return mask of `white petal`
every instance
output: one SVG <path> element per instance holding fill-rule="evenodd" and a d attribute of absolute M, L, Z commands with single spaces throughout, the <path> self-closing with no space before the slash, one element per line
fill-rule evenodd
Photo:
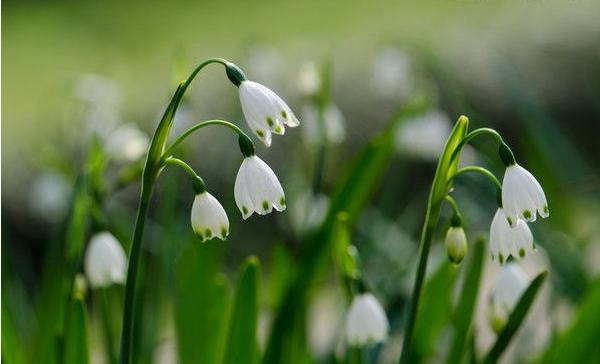
<path fill-rule="evenodd" d="M 192 227 L 196 235 L 203 241 L 204 241 L 217 237 L 223 241 L 227 236 L 229 231 L 229 222 L 225 211 L 222 206 L 214 196 L 207 192 L 204 192 L 197 195 L 194 200 L 191 213 L 191 221 Z"/>
<path fill-rule="evenodd" d="M 234 191 L 238 207 L 245 218 L 249 217 L 253 211 L 263 215 L 271 212 L 274 206 L 276 210 L 281 211 L 285 209 L 285 196 L 281 185 L 276 176 L 269 166 L 257 156 L 253 155 L 244 159 L 237 176 Z"/>
<path fill-rule="evenodd" d="M 85 255 L 84 269 L 91 286 L 94 288 L 106 287 L 114 283 L 124 283 L 126 275 L 125 273 L 126 267 L 126 258 L 124 250 L 116 238 L 110 233 L 105 231 L 92 236 Z"/>
<path fill-rule="evenodd" d="M 370 293 L 358 295 L 354 298 L 346 318 L 346 339 L 350 345 L 365 345 L 371 343 L 383 342 L 387 337 L 389 329 L 389 324 L 384 311 L 377 299 Z"/>
<path fill-rule="evenodd" d="M 515 165 L 507 167 L 504 177 L 502 189 L 502 196 L 503 206 L 507 215 L 511 218 L 513 225 L 516 221 L 515 216 L 530 222 L 535 221 L 537 212 L 543 217 L 548 217 L 548 210 L 545 195 L 538 181 L 525 169 L 516 163 Z"/>

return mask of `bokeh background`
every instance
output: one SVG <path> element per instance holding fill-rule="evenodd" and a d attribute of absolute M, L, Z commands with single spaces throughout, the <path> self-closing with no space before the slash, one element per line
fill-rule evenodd
<path fill-rule="evenodd" d="M 552 338 L 568 328 L 588 290 L 600 271 L 600 66 L 600 4 L 589 1 L 514 2 L 292 1 L 108 1 L 3 1 L 2 10 L 2 289 L 10 307 L 19 312 L 16 329 L 26 341 L 35 327 L 35 311 L 52 242 L 60 240 L 76 178 L 83 173 L 90 146 L 98 139 L 108 155 L 115 153 L 107 163 L 103 209 L 109 227 L 127 248 L 133 225 L 139 185 L 134 182 L 119 184 L 123 175 L 139 166 L 134 145 L 124 155 L 115 133 L 123 124 L 133 128 L 125 139 L 150 137 L 178 82 L 206 57 L 224 57 L 238 64 L 250 78 L 269 86 L 286 99 L 302 123 L 298 129 L 290 129 L 268 149 L 256 142 L 259 155 L 272 166 L 286 188 L 288 211 L 242 222 L 233 199 L 233 182 L 241 159 L 235 139 L 226 130 L 208 129 L 187 141 L 180 154 L 193 165 L 228 212 L 232 226 L 229 241 L 207 243 L 219 258 L 218 269 L 231 278 L 244 258 L 252 253 L 268 263 L 283 253 L 293 261 L 306 245 L 305 235 L 322 221 L 332 193 L 354 156 L 414 99 L 427 99 L 429 106 L 422 114 L 403 123 L 395 137 L 395 152 L 352 229 L 352 242 L 357 246 L 367 279 L 388 310 L 393 327 L 389 343 L 371 356 L 385 364 L 398 354 L 401 309 L 408 295 L 426 201 L 438 154 L 453 122 L 463 113 L 471 118 L 471 127 L 496 127 L 513 148 L 519 162 L 535 174 L 545 188 L 552 216 L 532 226 L 540 251 L 523 262 L 532 274 L 545 269 L 551 272 L 538 309 L 528 322 L 526 345 L 514 345 L 508 361 L 532 360 L 550 345 Z M 146 243 L 149 271 L 156 273 L 162 296 L 169 297 L 179 256 L 195 242 L 188 224 L 193 192 L 184 176 L 175 171 L 165 174 L 156 191 Z M 196 122 L 213 118 L 226 119 L 246 128 L 235 89 L 226 79 L 220 65 L 204 70 L 194 83 L 175 122 L 175 134 Z M 309 308 L 307 328 L 312 357 L 325 358 L 339 346 L 338 323 L 346 305 L 329 274 L 324 274 Z M 466 219 L 470 238 L 487 231 L 494 209 L 493 189 L 479 178 L 466 178 L 458 182 L 456 194 Z M 174 354 L 172 308 L 167 297 L 160 305 L 159 333 L 145 356 L 147 361 L 168 362 Z M 492 141 L 481 139 L 462 160 L 482 164 L 501 176 L 502 170 Z M 316 124 L 313 93 L 328 82 L 328 100 L 335 105 L 325 137 Z M 490 345 L 494 336 L 485 323 L 486 288 L 480 295 L 481 351 Z M 264 332 L 268 331 L 269 309 L 273 302 L 269 263 L 265 264 Z M 443 262 L 442 227 L 438 232 L 433 261 Z M 492 285 L 495 266 L 489 263 L 485 286 Z M 446 333 L 439 328 L 435 339 L 443 345 Z M 435 362 L 438 353 L 434 349 L 423 357 Z M 96 315 L 91 307 L 92 328 Z"/>

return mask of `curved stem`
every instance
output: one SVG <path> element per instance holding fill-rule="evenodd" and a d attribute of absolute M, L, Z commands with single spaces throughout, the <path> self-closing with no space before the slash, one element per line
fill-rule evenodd
<path fill-rule="evenodd" d="M 196 178 L 200 178 L 195 172 L 192 167 L 183 161 L 177 158 L 171 157 L 169 157 L 164 161 L 164 165 L 169 164 L 177 166 L 181 168 L 193 178 L 196 179 Z"/>
<path fill-rule="evenodd" d="M 480 128 L 468 133 L 461 141 L 454 150 L 449 161 L 453 161 L 461 150 L 463 146 L 471 140 L 480 135 L 484 134 L 488 134 L 493 136 L 500 144 L 504 141 L 501 136 L 496 130 L 489 128 Z"/>
<path fill-rule="evenodd" d="M 477 166 L 468 166 L 460 169 L 453 175 L 449 177 L 447 183 L 451 183 L 455 178 L 463 174 L 470 173 L 478 173 L 483 175 L 487 177 L 495 186 L 500 192 L 502 188 L 501 184 L 494 174 L 485 168 Z"/>
<path fill-rule="evenodd" d="M 187 130 L 178 137 L 165 151 L 163 155 L 168 158 L 172 153 L 175 148 L 180 144 L 188 137 L 197 130 L 210 125 L 221 125 L 229 128 L 235 131 L 239 135 L 248 139 L 250 139 L 238 126 L 230 122 L 223 120 L 215 119 L 198 123 Z"/>
<path fill-rule="evenodd" d="M 216 63 L 221 64 L 224 66 L 227 64 L 227 60 L 220 58 L 212 58 L 207 60 L 206 60 L 197 66 L 188 77 L 181 85 L 181 91 L 175 94 L 173 109 L 173 113 L 174 115 L 181 100 L 187 89 L 193 80 L 199 72 L 201 70 L 206 66 L 210 64 Z"/>
<path fill-rule="evenodd" d="M 459 216 L 461 215 L 457 204 L 455 200 L 452 196 L 448 195 L 445 196 L 445 201 L 450 205 L 453 211 L 453 213 Z"/>

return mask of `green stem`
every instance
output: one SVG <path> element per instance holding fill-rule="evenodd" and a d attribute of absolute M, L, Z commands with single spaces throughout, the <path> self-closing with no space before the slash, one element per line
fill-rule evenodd
<path fill-rule="evenodd" d="M 487 134 L 491 135 L 500 143 L 504 142 L 501 136 L 496 130 L 489 128 L 480 128 L 468 133 L 461 141 L 454 150 L 451 156 L 450 161 L 452 162 L 457 156 L 460 152 L 463 146 L 471 140 L 476 137 L 480 135 Z"/>
<path fill-rule="evenodd" d="M 165 150 L 164 155 L 165 157 L 169 157 L 173 152 L 174 149 L 180 144 L 188 137 L 197 130 L 210 125 L 219 125 L 227 127 L 234 131 L 240 136 L 249 140 L 251 140 L 238 126 L 230 122 L 223 120 L 213 119 L 215 120 L 210 120 L 199 123 L 191 127 L 183 133 Z"/>
<path fill-rule="evenodd" d="M 131 355 L 133 338 L 134 320 L 134 304 L 137 280 L 137 275 L 141 254 L 143 232 L 148 208 L 156 176 L 152 177 L 148 177 L 146 183 L 142 182 L 142 190 L 138 208 L 133 239 L 130 252 L 125 292 L 125 298 L 123 318 L 121 338 L 121 347 L 120 364 L 129 364 L 131 361 Z"/>
<path fill-rule="evenodd" d="M 107 360 L 109 364 L 116 364 L 116 360 L 114 344 L 113 328 L 111 322 L 110 303 L 108 295 L 109 295 L 109 287 L 100 290 L 101 292 L 101 300 L 100 304 L 102 307 L 102 316 L 104 328 L 106 351 Z"/>
<path fill-rule="evenodd" d="M 447 184 L 450 185 L 455 178 L 463 174 L 470 173 L 478 173 L 483 175 L 489 179 L 496 187 L 496 196 L 498 205 L 502 207 L 501 193 L 502 195 L 502 186 L 501 184 L 494 174 L 485 168 L 477 166 L 468 166 L 460 169 L 447 179 Z"/>

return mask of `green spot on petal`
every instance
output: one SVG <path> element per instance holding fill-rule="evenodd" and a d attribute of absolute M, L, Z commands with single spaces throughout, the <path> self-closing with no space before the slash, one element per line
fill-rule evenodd
<path fill-rule="evenodd" d="M 286 202 L 285 197 L 281 197 L 279 203 L 280 201 L 280 205 L 282 206 L 286 206 Z"/>
<path fill-rule="evenodd" d="M 281 133 L 283 130 L 281 126 L 279 125 L 273 130 L 277 133 Z"/>
<path fill-rule="evenodd" d="M 256 134 L 261 138 L 263 138 L 265 135 L 263 131 L 261 130 L 256 130 Z"/>
<path fill-rule="evenodd" d="M 287 114 L 285 110 L 284 110 L 282 111 L 281 112 L 281 116 L 285 119 L 287 119 Z"/>
<path fill-rule="evenodd" d="M 271 117 L 268 117 L 267 116 L 266 121 L 269 126 L 269 127 L 273 127 L 274 123 L 273 119 Z"/>
<path fill-rule="evenodd" d="M 526 219 L 530 219 L 532 215 L 531 213 L 532 212 L 528 210 L 524 210 L 523 213 L 523 217 Z"/>
<path fill-rule="evenodd" d="M 212 229 L 207 228 L 205 231 L 205 234 L 207 238 L 211 238 L 213 234 L 211 230 Z"/>
<path fill-rule="evenodd" d="M 522 247 L 519 251 L 519 255 L 522 259 L 525 255 L 525 251 Z"/>
<path fill-rule="evenodd" d="M 197 231 L 197 232 L 195 231 L 196 236 L 202 241 L 204 240 L 204 236 L 203 236 L 202 232 Z"/>
<path fill-rule="evenodd" d="M 242 213 L 245 215 L 247 215 L 249 211 L 247 207 L 243 206 L 242 207 Z"/>
<path fill-rule="evenodd" d="M 269 205 L 268 201 L 264 201 L 263 200 L 262 205 L 264 211 L 268 211 L 269 207 Z"/>
<path fill-rule="evenodd" d="M 504 262 L 504 258 L 501 252 L 500 254 L 499 252 L 498 257 L 499 255 L 499 260 L 500 264 L 503 264 Z"/>
<path fill-rule="evenodd" d="M 222 226 L 220 232 L 221 232 L 221 236 L 224 240 L 227 237 L 228 233 L 227 228 L 224 226 Z"/>
<path fill-rule="evenodd" d="M 547 206 L 544 206 L 543 208 L 543 212 L 546 214 L 550 213 L 549 212 L 549 210 Z"/>
<path fill-rule="evenodd" d="M 507 217 L 507 221 L 511 227 L 513 224 L 511 217 Z"/>

